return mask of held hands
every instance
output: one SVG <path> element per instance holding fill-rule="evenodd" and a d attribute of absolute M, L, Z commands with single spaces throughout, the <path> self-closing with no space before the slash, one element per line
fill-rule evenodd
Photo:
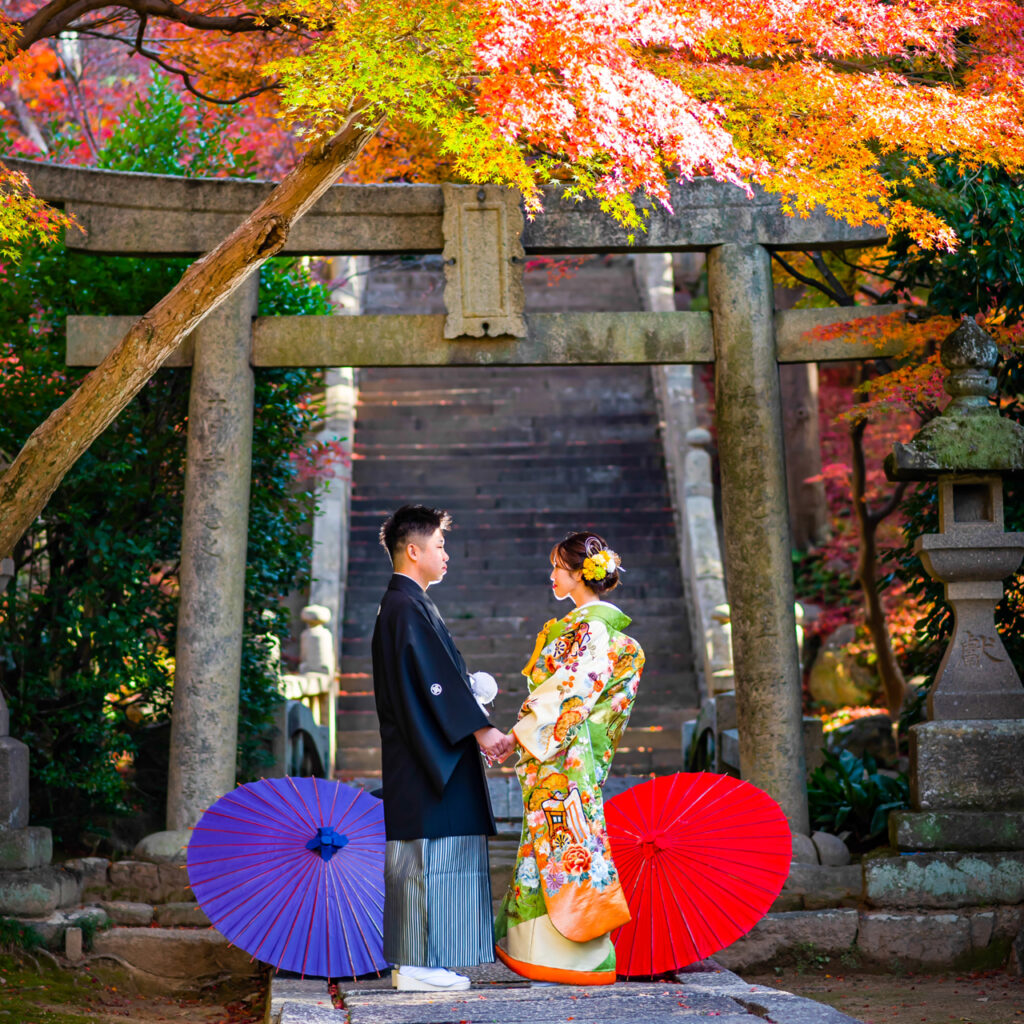
<path fill-rule="evenodd" d="M 488 764 L 501 763 L 505 760 L 515 747 L 515 738 L 510 734 L 506 735 L 496 728 L 492 726 L 481 728 L 473 733 Z"/>

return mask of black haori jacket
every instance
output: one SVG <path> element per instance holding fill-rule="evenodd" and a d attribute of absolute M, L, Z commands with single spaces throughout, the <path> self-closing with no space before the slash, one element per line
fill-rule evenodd
<path fill-rule="evenodd" d="M 385 827 L 387 840 L 494 834 L 496 830 L 481 755 L 473 732 L 491 724 L 471 692 L 464 661 L 433 602 L 415 580 L 395 573 L 380 604 L 372 641 L 374 688 L 381 738 Z"/>

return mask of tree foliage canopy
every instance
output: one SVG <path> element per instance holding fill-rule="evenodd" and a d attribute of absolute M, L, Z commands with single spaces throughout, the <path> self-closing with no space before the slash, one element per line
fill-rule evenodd
<path fill-rule="evenodd" d="M 965 171 L 996 163 L 1012 173 L 1024 164 L 1024 8 L 1013 0 L 712 0 L 698 5 L 682 0 L 255 0 L 247 4 L 166 3 L 161 0 L 112 0 L 84 5 L 58 0 L 14 0 L 0 22 L 10 52 L 31 55 L 32 48 L 67 30 L 116 40 L 172 70 L 189 88 L 220 101 L 261 93 L 261 102 L 276 104 L 282 122 L 309 137 L 328 135 L 356 105 L 367 103 L 367 123 L 396 118 L 435 136 L 438 155 L 452 160 L 456 173 L 472 181 L 497 180 L 519 187 L 536 204 L 539 186 L 552 179 L 564 182 L 569 195 L 598 195 L 610 211 L 633 225 L 642 220 L 633 201 L 639 190 L 667 203 L 666 175 L 711 175 L 727 181 L 763 184 L 798 212 L 823 204 L 832 214 L 856 222 L 884 220 L 922 244 L 953 247 L 955 231 L 944 217 L 899 190 L 932 176 L 931 154 L 957 154 Z M 906 158 L 894 176 L 884 157 L 895 152 Z M 1 213 L 8 225 L 26 211 Z"/>

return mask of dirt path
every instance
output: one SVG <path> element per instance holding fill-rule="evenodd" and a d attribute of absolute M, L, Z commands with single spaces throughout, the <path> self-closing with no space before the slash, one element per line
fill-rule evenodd
<path fill-rule="evenodd" d="M 1024 979 L 996 971 L 975 973 L 934 975 L 834 974 L 823 971 L 785 969 L 767 974 L 743 975 L 744 980 L 787 990 L 828 1004 L 867 1024 L 1024 1024 Z"/>
<path fill-rule="evenodd" d="M 213 988 L 201 997 L 162 997 L 142 996 L 106 977 L 101 980 L 87 967 L 70 970 L 55 970 L 44 961 L 37 963 L 25 956 L 9 957 L 0 957 L 0 1024 L 124 1024 L 128 1020 L 142 1024 L 257 1024 L 263 1020 L 266 995 L 264 986 L 250 981 L 242 987 Z"/>

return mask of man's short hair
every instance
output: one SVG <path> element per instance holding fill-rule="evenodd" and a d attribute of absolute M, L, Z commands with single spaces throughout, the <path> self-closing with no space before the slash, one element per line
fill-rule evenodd
<path fill-rule="evenodd" d="M 387 551 L 393 564 L 396 552 L 403 550 L 412 540 L 429 538 L 439 529 L 446 531 L 450 529 L 452 524 L 452 517 L 447 511 L 418 504 L 403 506 L 387 518 L 380 527 L 379 536 L 380 542 Z"/>

